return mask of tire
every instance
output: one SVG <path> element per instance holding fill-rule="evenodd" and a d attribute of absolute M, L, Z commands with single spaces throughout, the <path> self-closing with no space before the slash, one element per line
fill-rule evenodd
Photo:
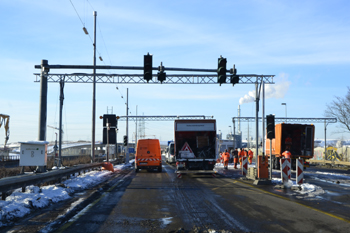
<path fill-rule="evenodd" d="M 137 167 L 135 167 L 135 172 L 138 172 L 139 170 L 139 168 Z"/>
<path fill-rule="evenodd" d="M 162 172 L 162 166 L 159 166 L 158 168 L 158 172 Z"/>

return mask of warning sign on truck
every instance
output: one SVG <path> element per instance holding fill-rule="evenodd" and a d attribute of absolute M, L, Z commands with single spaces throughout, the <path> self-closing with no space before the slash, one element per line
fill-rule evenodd
<path fill-rule="evenodd" d="M 195 158 L 195 156 L 192 150 L 187 142 L 185 142 L 184 146 L 182 148 L 179 152 L 180 158 Z"/>

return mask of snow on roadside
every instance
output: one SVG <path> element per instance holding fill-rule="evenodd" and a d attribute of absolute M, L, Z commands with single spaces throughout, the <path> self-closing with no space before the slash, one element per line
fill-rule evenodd
<path fill-rule="evenodd" d="M 284 184 L 285 187 L 294 191 L 296 193 L 292 195 L 303 195 L 301 196 L 297 196 L 297 198 L 314 198 L 325 193 L 325 191 L 319 186 L 307 183 L 304 183 L 300 185 L 297 184 L 295 180 L 288 180 L 288 182 Z M 282 179 L 280 178 L 273 178 L 272 181 L 273 184 L 282 184 Z"/>
<path fill-rule="evenodd" d="M 106 170 L 94 171 L 88 172 L 79 176 L 72 177 L 69 179 L 59 184 L 44 186 L 40 188 L 32 185 L 26 187 L 26 191 L 23 193 L 21 188 L 15 190 L 10 196 L 6 197 L 5 201 L 0 201 L 0 227 L 5 226 L 12 221 L 18 218 L 24 217 L 26 215 L 37 208 L 42 208 L 50 205 L 50 204 L 65 200 L 70 198 L 72 193 L 86 189 L 96 185 L 106 180 L 111 172 Z M 128 164 L 126 165 L 118 165 L 114 166 L 114 170 L 124 170 L 132 165 Z"/>

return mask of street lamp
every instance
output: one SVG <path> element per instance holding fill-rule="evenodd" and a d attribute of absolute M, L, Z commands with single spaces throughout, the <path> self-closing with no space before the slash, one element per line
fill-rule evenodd
<path fill-rule="evenodd" d="M 230 137 L 229 137 L 231 140 L 232 136 L 232 130 L 231 126 L 227 126 L 229 127 L 229 133 Z"/>
<path fill-rule="evenodd" d="M 286 117 L 287 118 L 287 108 L 287 104 L 285 103 L 281 103 L 281 105 L 285 105 L 285 119 Z M 286 118 L 286 121 L 287 123 L 287 121 L 288 120 Z"/>

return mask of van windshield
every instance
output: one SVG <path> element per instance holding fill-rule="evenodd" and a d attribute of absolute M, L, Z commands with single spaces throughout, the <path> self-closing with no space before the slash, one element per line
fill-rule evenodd
<path fill-rule="evenodd" d="M 169 148 L 170 154 L 172 154 L 173 156 L 174 152 L 174 144 L 170 144 L 170 150 Z"/>

